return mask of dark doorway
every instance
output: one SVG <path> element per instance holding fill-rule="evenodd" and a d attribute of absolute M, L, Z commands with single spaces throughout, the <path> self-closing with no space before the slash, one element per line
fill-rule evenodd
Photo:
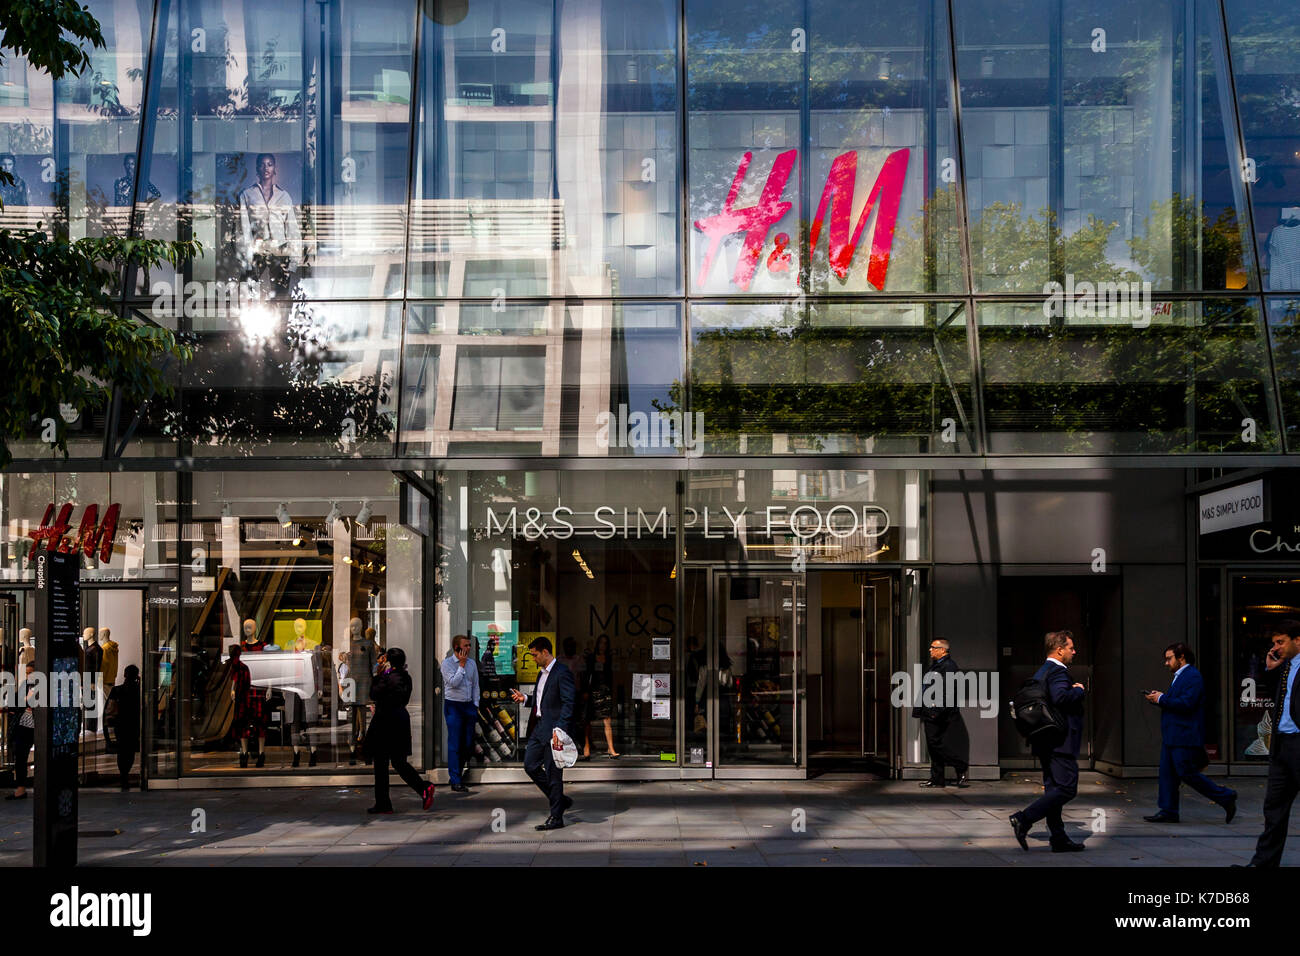
<path fill-rule="evenodd" d="M 1003 701 L 1008 700 L 1045 660 L 1044 635 L 1051 630 L 1073 631 L 1077 655 L 1070 667 L 1071 677 L 1088 687 L 1085 709 L 1085 722 L 1079 757 L 1081 762 L 1090 762 L 1095 752 L 1094 715 L 1107 688 L 1094 683 L 1094 663 L 1110 648 L 1118 647 L 1120 632 L 1120 578 L 1113 576 L 1090 575 L 1086 576 L 1002 576 L 998 583 L 999 678 Z M 999 760 L 1007 766 L 1033 765 L 1033 756 L 1009 720 L 999 721 Z M 1119 674 L 1107 674 L 1101 684 L 1118 686 Z"/>

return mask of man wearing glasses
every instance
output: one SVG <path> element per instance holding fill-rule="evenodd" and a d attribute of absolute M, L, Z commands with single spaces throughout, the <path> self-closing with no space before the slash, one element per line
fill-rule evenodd
<path fill-rule="evenodd" d="M 936 682 L 943 695 L 937 705 L 917 707 L 912 714 L 923 721 L 931 763 L 930 779 L 920 784 L 921 788 L 942 788 L 946 785 L 945 766 L 952 766 L 956 774 L 956 787 L 964 788 L 968 787 L 969 738 L 961 713 L 954 700 L 948 699 L 947 673 L 957 673 L 958 668 L 949 653 L 950 647 L 948 640 L 934 639 L 929 647 L 930 659 L 925 674 L 937 676 L 922 678 L 922 702 L 931 700 L 935 690 L 925 691 L 930 682 Z"/>

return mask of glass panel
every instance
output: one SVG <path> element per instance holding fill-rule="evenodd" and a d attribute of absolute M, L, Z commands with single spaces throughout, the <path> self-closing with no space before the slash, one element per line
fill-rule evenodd
<path fill-rule="evenodd" d="M 963 309 L 956 303 L 894 304 L 808 304 L 804 309 L 792 304 L 694 305 L 691 314 L 691 411 L 702 418 L 705 452 L 712 454 L 852 454 L 971 451 L 974 442 L 970 403 L 970 366 Z"/>
<path fill-rule="evenodd" d="M 512 687 L 530 693 L 538 675 L 524 652 L 532 639 L 546 636 L 559 657 L 575 672 L 579 691 L 574 720 L 577 743 L 596 760 L 609 750 L 658 765 L 677 761 L 673 680 L 680 647 L 677 622 L 675 539 L 675 481 L 667 473 L 531 472 L 449 472 L 443 483 L 439 555 L 439 660 L 450 650 L 452 635 L 463 634 L 472 638 L 483 697 L 473 766 L 520 762 L 523 751 L 513 729 L 527 727 L 528 713 L 509 699 Z M 656 656 L 661 647 L 672 656 Z"/>
<path fill-rule="evenodd" d="M 249 769 L 255 769 L 260 737 L 267 750 L 263 770 L 307 769 L 321 763 L 335 773 L 345 767 L 369 774 L 355 751 L 368 719 L 369 690 L 375 666 L 386 649 L 402 648 L 414 686 L 410 702 L 413 765 L 421 765 L 423 752 L 422 539 L 397 521 L 397 482 L 391 474 L 371 472 L 305 473 L 195 473 L 192 522 L 187 527 L 185 575 L 196 603 L 186 608 L 187 648 L 181 726 L 190 728 L 183 745 L 186 771 L 239 771 L 241 739 L 249 750 Z M 244 643 L 242 656 L 263 711 L 231 729 L 229 646 Z"/>
<path fill-rule="evenodd" d="M 588 296 L 670 294 L 681 291 L 678 245 L 679 215 L 677 80 L 678 4 L 673 0 L 558 0 L 558 62 L 556 127 L 556 186 L 565 217 L 568 246 L 564 253 L 567 293 Z"/>
<path fill-rule="evenodd" d="M 400 296 L 404 248 L 414 16 L 409 6 L 394 0 L 344 0 L 330 5 L 299 1 L 271 6 L 244 0 L 180 0 L 169 6 L 165 53 L 152 117 L 152 148 L 137 210 L 142 234 L 158 238 L 198 238 L 205 252 L 182 277 L 143 277 L 136 291 L 157 298 L 173 283 L 197 282 L 201 299 L 211 285 L 241 284 L 239 300 Z"/>
<path fill-rule="evenodd" d="M 1273 369 L 1280 399 L 1282 418 L 1286 431 L 1286 448 L 1291 453 L 1300 453 L 1300 299 L 1272 299 L 1268 299 L 1269 329 L 1273 355 Z"/>
<path fill-rule="evenodd" d="M 565 212 L 554 192 L 553 4 L 539 0 L 499 0 L 493 3 L 472 5 L 461 21 L 446 26 L 423 18 L 421 80 L 422 86 L 414 204 L 412 209 L 409 294 L 416 296 L 506 295 L 504 284 L 494 283 L 502 292 L 469 292 L 466 286 L 470 262 L 513 260 L 540 277 L 543 285 L 530 294 L 562 294 L 563 275 L 562 252 L 567 246 Z"/>
<path fill-rule="evenodd" d="M 1119 304 L 1085 315 L 1046 317 L 1047 308 L 1033 305 L 987 304 L 979 306 L 980 347 L 984 376 L 984 408 L 992 453 L 1111 453 L 1280 452 L 1280 424 L 1273 396 L 1266 339 L 1260 307 L 1256 301 L 1222 300 L 1158 302 L 1144 306 L 1155 314 L 1148 327 L 1125 317 L 1132 302 L 1121 286 Z"/>
<path fill-rule="evenodd" d="M 803 575 L 756 574 L 750 575 L 719 574 L 716 578 L 717 624 L 717 652 L 720 682 L 719 698 L 729 701 L 719 709 L 719 758 L 722 764 L 791 764 L 797 761 L 795 716 L 797 647 L 805 615 Z"/>
<path fill-rule="evenodd" d="M 946 4 L 926 4 L 908 9 L 873 0 L 849 18 L 827 0 L 804 5 L 783 3 L 758 10 L 733 3 L 687 3 L 690 200 L 692 290 L 703 293 L 797 293 L 801 287 L 813 292 L 944 291 L 964 288 L 955 212 L 955 167 L 951 155 Z"/>
<path fill-rule="evenodd" d="M 500 454 L 671 455 L 699 445 L 697 422 L 683 418 L 684 399 L 680 310 L 673 304 L 549 303 L 509 303 L 501 307 L 470 303 L 413 306 L 408 319 L 403 390 L 402 454 L 435 456 Z"/>
<path fill-rule="evenodd" d="M 1249 244 L 1243 228 L 1244 204 L 1218 6 L 1207 0 L 1160 0 L 1137 9 L 1118 0 L 1070 0 L 1057 21 L 1049 4 L 978 0 L 957 5 L 958 55 L 973 266 L 977 291 L 1046 292 L 1047 281 L 1148 281 L 1159 290 L 1241 289 L 1251 285 Z"/>
<path fill-rule="evenodd" d="M 843 5 L 832 0 L 809 0 L 808 76 L 809 124 L 806 147 L 809 158 L 807 203 L 813 213 L 809 291 L 819 293 L 888 291 L 958 292 L 965 289 L 957 219 L 952 123 L 949 101 L 950 57 L 946 3 L 899 4 L 881 0 L 856 3 L 848 18 Z M 874 216 L 874 234 L 864 229 L 856 253 L 851 237 L 860 227 L 858 217 Z"/>
<path fill-rule="evenodd" d="M 689 246 L 690 289 L 700 293 L 741 291 L 772 294 L 796 292 L 794 281 L 804 254 L 799 224 L 805 213 L 800 199 L 798 157 L 802 139 L 800 111 L 803 92 L 804 54 L 795 50 L 807 44 L 802 4 L 783 0 L 759 8 L 736 0 L 690 0 L 686 3 L 689 220 L 691 224 Z M 776 272 L 765 264 L 775 253 Z M 800 45 L 795 30 L 804 32 L 805 42 Z"/>
<path fill-rule="evenodd" d="M 120 582 L 174 577 L 176 568 L 176 478 L 173 474 L 80 472 L 33 475 L 0 474 L 0 581 L 34 581 L 34 549 L 58 541 L 40 531 L 62 528 L 58 535 L 68 538 L 68 548 L 80 541 L 83 582 Z"/>
<path fill-rule="evenodd" d="M 1239 112 L 1247 156 L 1254 161 L 1256 177 L 1251 187 L 1256 237 L 1262 258 L 1261 270 L 1266 291 L 1300 291 L 1300 200 L 1293 186 L 1300 174 L 1300 104 L 1293 93 L 1300 85 L 1300 23 L 1293 17 L 1279 16 L 1275 7 L 1238 0 L 1225 0 Z"/>
<path fill-rule="evenodd" d="M 401 311 L 398 303 L 300 303 L 278 307 L 274 301 L 231 313 L 203 314 L 187 323 L 197 344 L 194 360 L 183 370 L 178 430 L 197 456 L 277 455 L 289 450 L 298 455 L 392 455 L 396 424 L 395 406 Z"/>

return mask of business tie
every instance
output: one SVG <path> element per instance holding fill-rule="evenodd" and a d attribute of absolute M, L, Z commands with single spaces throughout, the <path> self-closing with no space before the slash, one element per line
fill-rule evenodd
<path fill-rule="evenodd" d="M 1292 659 L 1288 659 L 1283 666 L 1278 687 L 1277 698 L 1274 705 L 1273 722 L 1273 733 L 1281 733 L 1280 724 L 1282 717 L 1283 706 L 1285 702 L 1288 688 L 1289 674 L 1292 664 Z M 1297 710 L 1295 696 L 1293 693 L 1291 712 L 1293 721 L 1297 720 L 1296 714 Z M 1297 721 L 1297 726 L 1300 726 L 1300 721 Z"/>

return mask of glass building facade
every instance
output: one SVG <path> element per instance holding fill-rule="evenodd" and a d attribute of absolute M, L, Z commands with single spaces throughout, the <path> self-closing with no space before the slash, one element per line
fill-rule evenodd
<path fill-rule="evenodd" d="M 111 546 L 85 557 L 83 617 L 143 670 L 146 696 L 144 776 L 157 787 L 190 775 L 247 782 L 296 772 L 310 782 L 365 772 L 355 752 L 367 717 L 343 691 L 383 648 L 403 647 L 413 666 L 416 765 L 446 774 L 439 666 L 458 633 L 472 638 L 483 691 L 471 767 L 485 779 L 521 779 L 520 713 L 508 690 L 536 681 L 523 647 L 545 635 L 580 677 L 579 724 L 594 759 L 573 774 L 800 776 L 832 763 L 909 776 L 927 762 L 920 725 L 890 695 L 933 637 L 948 637 L 959 664 L 1011 686 L 1039 661 L 1043 630 L 1073 627 L 1094 693 L 1086 755 L 1098 769 L 1143 774 L 1157 763 L 1159 738 L 1131 688 L 1159 685 L 1164 644 L 1187 639 L 1210 683 L 1215 763 L 1249 772 L 1268 754 L 1264 706 L 1238 700 L 1240 681 L 1259 670 L 1268 622 L 1300 612 L 1300 516 L 1292 505 L 1300 432 L 1300 26 L 1279 4 L 1226 0 L 953 0 L 739 3 L 729 0 L 89 0 L 107 42 L 82 75 L 55 82 L 13 54 L 0 67 L 0 164 L 17 178 L 1 195 L 0 228 L 199 241 L 203 253 L 178 269 L 126 270 L 115 280 L 122 313 L 172 330 L 195 349 L 192 362 L 165 367 L 175 392 L 134 407 L 121 399 L 33 420 L 0 482 L 0 598 L 7 669 L 32 618 L 32 532 L 94 512 Z M 259 666 L 269 705 L 265 767 L 240 769 L 231 737 L 226 656 L 251 619 Z M 1007 722 L 968 712 L 975 776 L 1027 760 Z M 1201 499 L 1258 480 L 1261 506 L 1230 528 L 1200 523 Z M 56 415 L 68 425 L 69 459 L 47 442 Z"/>

